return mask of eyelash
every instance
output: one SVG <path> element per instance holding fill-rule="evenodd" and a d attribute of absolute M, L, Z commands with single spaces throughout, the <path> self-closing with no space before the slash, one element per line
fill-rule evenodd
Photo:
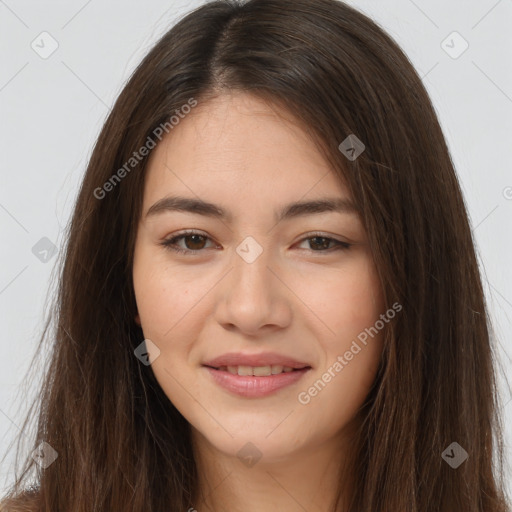
<path fill-rule="evenodd" d="M 207 239 L 211 240 L 210 238 L 200 232 L 192 231 L 186 231 L 169 239 L 164 240 L 159 244 L 170 250 L 182 254 L 197 254 L 205 250 L 205 249 L 196 250 L 184 249 L 177 247 L 176 242 L 179 240 L 191 235 L 198 235 Z M 299 241 L 300 242 L 316 238 L 319 238 L 338 243 L 338 245 L 326 250 L 311 250 L 311 252 L 318 253 L 330 253 L 339 250 L 347 250 L 353 245 L 330 237 L 325 236 L 321 233 L 313 233 L 309 236 L 304 238 Z"/>

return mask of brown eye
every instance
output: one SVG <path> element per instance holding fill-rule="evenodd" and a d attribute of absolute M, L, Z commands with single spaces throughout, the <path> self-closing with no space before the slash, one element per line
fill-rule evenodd
<path fill-rule="evenodd" d="M 322 249 L 328 249 L 330 244 L 333 240 L 325 237 L 320 237 L 316 236 L 309 239 L 310 243 L 310 247 L 313 249 L 319 248 Z"/>
<path fill-rule="evenodd" d="M 198 250 L 204 248 L 204 244 L 206 237 L 197 234 L 193 234 L 191 235 L 187 235 L 183 237 L 183 240 L 185 240 L 185 245 L 187 249 L 194 250 Z M 192 243 L 186 243 L 187 239 L 192 241 L 190 242 Z"/>
<path fill-rule="evenodd" d="M 164 247 L 175 252 L 185 254 L 193 254 L 198 253 L 207 248 L 205 245 L 207 241 L 211 239 L 205 235 L 195 232 L 185 232 L 166 240 L 161 243 Z M 312 236 L 302 239 L 301 243 L 308 242 L 309 247 L 305 248 L 311 252 L 322 253 L 329 253 L 338 250 L 348 250 L 351 246 L 351 244 L 329 237 L 324 236 L 320 234 L 315 234 Z M 177 243 L 182 241 L 184 242 L 184 246 Z"/>
<path fill-rule="evenodd" d="M 301 243 L 307 242 L 309 247 L 305 249 L 315 252 L 325 253 L 326 252 L 331 252 L 335 250 L 346 250 L 350 248 L 351 244 L 329 237 L 324 236 L 320 234 L 317 234 L 303 239 Z M 334 244 L 331 246 L 329 245 Z"/>
<path fill-rule="evenodd" d="M 211 240 L 207 236 L 194 232 L 186 232 L 161 242 L 161 245 L 170 250 L 180 253 L 193 253 L 201 251 L 205 248 L 206 241 Z M 178 245 L 183 239 L 184 245 Z"/>

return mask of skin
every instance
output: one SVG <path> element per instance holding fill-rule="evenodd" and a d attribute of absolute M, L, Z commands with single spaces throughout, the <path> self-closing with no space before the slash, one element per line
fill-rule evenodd
<path fill-rule="evenodd" d="M 350 198 L 348 192 L 303 130 L 284 112 L 251 95 L 237 91 L 200 104 L 177 125 L 152 152 L 148 163 L 143 202 L 143 213 L 138 226 L 133 269 L 133 278 L 138 311 L 136 320 L 160 352 L 148 348 L 154 359 L 151 367 L 164 392 L 192 426 L 193 443 L 200 475 L 200 491 L 194 508 L 199 511 L 222 510 L 252 512 L 276 510 L 319 512 L 328 510 L 335 495 L 342 467 L 347 467 L 358 425 L 357 411 L 363 403 L 374 380 L 382 351 L 381 334 L 374 336 L 306 406 L 298 402 L 298 394 L 309 389 L 348 349 L 361 331 L 374 325 L 384 311 L 382 294 L 363 226 L 357 214 L 333 212 L 311 214 L 276 223 L 273 212 L 289 202 L 327 197 Z M 233 395 L 216 384 L 201 363 L 216 356 L 234 351 L 250 353 L 274 351 L 308 363 L 313 368 L 298 382 L 265 398 L 245 398 Z M 222 206 L 233 215 L 230 222 L 186 212 L 167 211 L 145 218 L 146 211 L 157 201 L 170 194 L 202 199 Z M 253 263 L 246 262 L 235 250 L 248 235 L 254 238 L 264 251 Z M 178 254 L 160 244 L 189 228 L 208 238 L 185 237 L 175 242 L 179 247 L 203 251 L 196 254 Z M 243 463 L 236 453 L 250 441 L 262 455 L 252 467 Z M 335 250 L 336 241 L 322 248 L 315 231 L 326 237 L 354 244 L 347 250 Z M 353 482 L 345 475 L 343 511 Z"/>

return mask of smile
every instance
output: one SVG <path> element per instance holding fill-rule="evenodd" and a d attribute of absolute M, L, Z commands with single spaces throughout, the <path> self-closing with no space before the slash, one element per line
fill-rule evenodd
<path fill-rule="evenodd" d="M 278 365 L 253 367 L 249 366 L 223 366 L 216 368 L 209 366 L 203 366 L 215 383 L 224 389 L 236 395 L 248 398 L 255 398 L 268 396 L 284 388 L 292 385 L 298 382 L 312 367 L 307 366 L 302 368 L 294 368 Z"/>

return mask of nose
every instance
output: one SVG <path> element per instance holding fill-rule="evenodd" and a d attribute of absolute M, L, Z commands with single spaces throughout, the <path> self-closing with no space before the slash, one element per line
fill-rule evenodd
<path fill-rule="evenodd" d="M 291 293 L 285 284 L 276 264 L 269 259 L 269 251 L 264 250 L 252 263 L 242 257 L 238 253 L 234 253 L 232 268 L 216 289 L 217 299 L 215 310 L 215 317 L 218 323 L 228 330 L 236 330 L 248 336 L 256 336 L 260 333 L 282 329 L 290 324 L 292 316 L 292 310 L 290 302 Z"/>

